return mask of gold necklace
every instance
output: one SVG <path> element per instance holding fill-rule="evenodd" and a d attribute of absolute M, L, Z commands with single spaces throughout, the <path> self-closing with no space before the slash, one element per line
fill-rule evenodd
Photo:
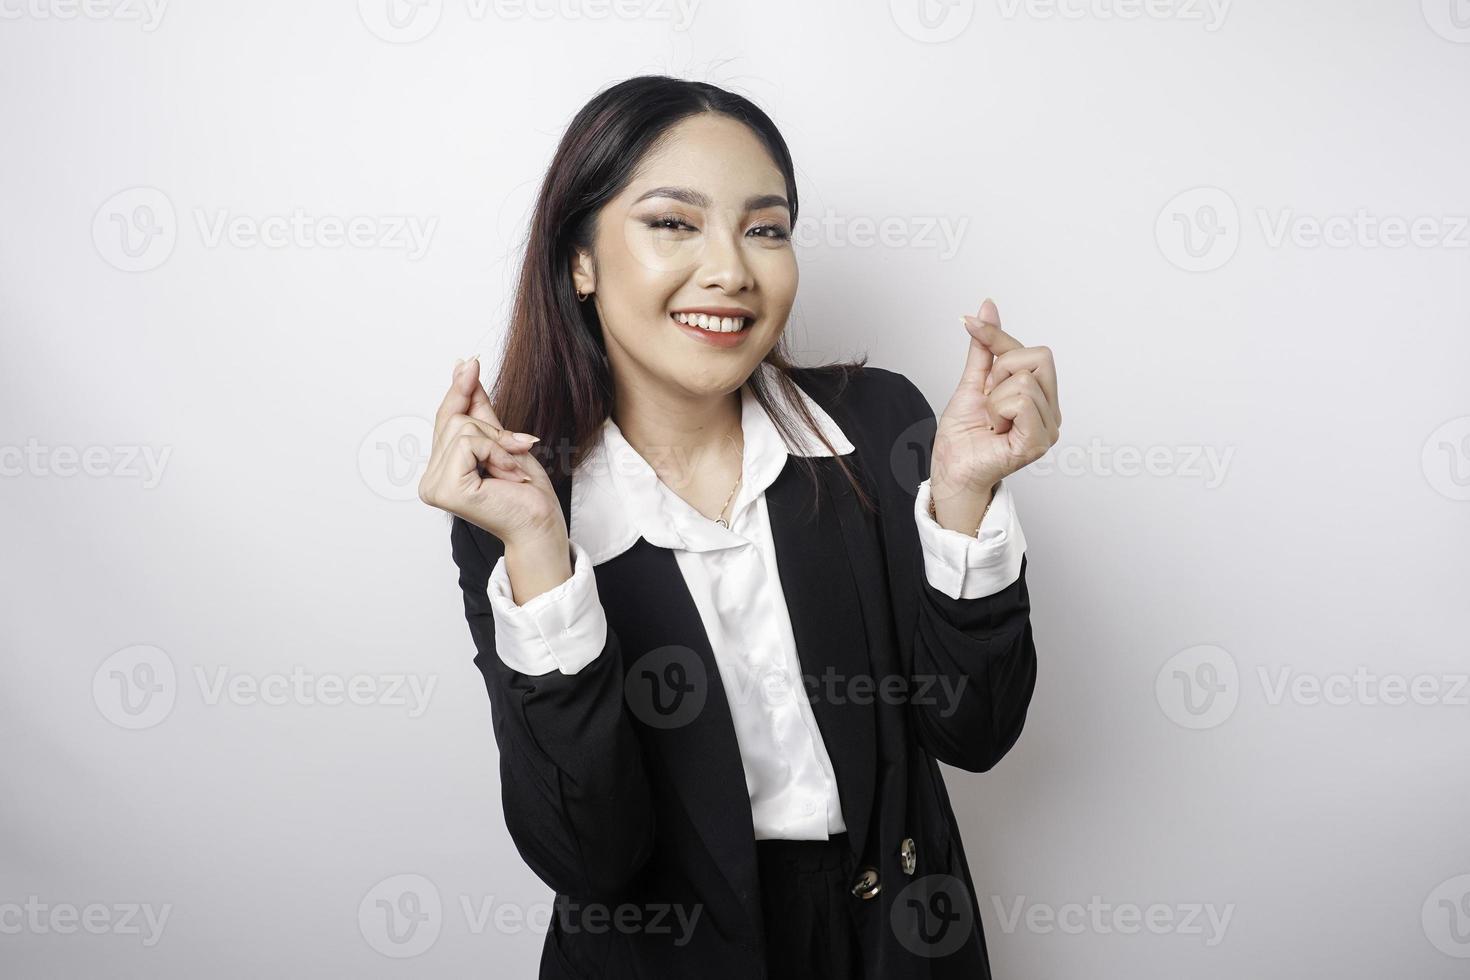
<path fill-rule="evenodd" d="M 727 529 L 731 526 L 724 516 L 726 508 L 728 508 L 743 478 L 743 450 L 740 454 L 742 462 L 740 471 L 737 476 L 735 483 L 732 487 L 717 517 L 714 519 L 717 524 Z M 729 437 L 733 440 L 733 436 Z"/>

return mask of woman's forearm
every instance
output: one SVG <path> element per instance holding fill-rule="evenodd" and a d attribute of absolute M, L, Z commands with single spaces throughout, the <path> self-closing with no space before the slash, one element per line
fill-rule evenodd
<path fill-rule="evenodd" d="M 525 540 L 507 542 L 505 552 L 506 570 L 511 584 L 514 601 L 523 606 L 532 599 L 568 581 L 572 576 L 572 554 L 569 541 L 564 534 L 549 534 Z"/>
<path fill-rule="evenodd" d="M 976 533 L 994 496 L 995 485 L 991 486 L 988 492 L 982 494 L 971 492 L 949 491 L 931 482 L 932 515 L 941 527 L 968 535 Z"/>

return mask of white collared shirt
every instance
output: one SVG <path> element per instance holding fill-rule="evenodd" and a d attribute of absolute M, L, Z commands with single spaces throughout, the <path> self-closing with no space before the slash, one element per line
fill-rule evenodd
<path fill-rule="evenodd" d="M 801 669 L 775 555 L 765 493 L 792 455 L 831 455 L 810 433 L 803 433 L 802 446 L 790 449 L 747 385 L 741 387 L 744 447 L 741 482 L 730 509 L 728 530 L 709 519 L 667 487 L 609 417 L 603 424 L 601 439 L 573 473 L 569 535 L 573 554 L 573 577 L 521 606 L 515 604 L 503 556 L 497 561 L 489 580 L 498 655 L 509 668 L 530 675 L 579 672 L 603 651 L 608 625 L 591 568 L 622 554 L 641 537 L 656 546 L 672 550 L 705 629 L 725 689 L 741 755 L 757 839 L 823 839 L 845 831 L 833 768 L 802 683 Z M 997 592 L 1016 581 L 1026 545 L 1004 480 L 975 536 L 943 528 L 928 515 L 929 480 L 919 486 L 914 510 L 928 582 L 953 599 L 978 598 Z M 807 408 L 840 455 L 855 449 L 832 418 L 798 387 Z M 780 387 L 768 386 L 779 401 Z M 777 370 L 763 361 L 759 370 Z"/>

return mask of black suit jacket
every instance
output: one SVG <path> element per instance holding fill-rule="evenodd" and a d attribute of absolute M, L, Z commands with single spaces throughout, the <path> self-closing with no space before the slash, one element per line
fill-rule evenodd
<path fill-rule="evenodd" d="M 879 505 L 877 515 L 862 510 L 832 457 L 812 457 L 821 475 L 821 505 L 813 507 L 811 482 L 793 457 L 766 494 L 776 553 L 808 696 L 834 767 L 856 868 L 875 871 L 848 900 L 863 944 L 866 976 L 880 978 L 989 977 L 978 899 L 937 760 L 973 772 L 987 771 L 1006 754 L 1021 732 L 1037 671 L 1025 576 L 995 595 L 954 601 L 927 583 L 913 512 L 917 484 L 928 476 L 935 415 L 918 389 L 899 373 L 868 367 L 843 388 L 831 369 L 797 369 L 792 376 L 834 419 L 856 448 L 847 459 Z M 727 697 L 705 631 L 671 551 L 640 541 L 594 569 L 609 628 L 605 648 L 594 662 L 575 675 L 517 673 L 498 659 L 487 581 L 504 545 L 490 533 L 455 517 L 451 541 L 468 619 L 490 698 L 507 826 L 524 860 L 558 895 L 539 974 L 543 978 L 759 978 L 766 973 L 752 816 Z M 569 520 L 569 487 L 558 487 Z"/>

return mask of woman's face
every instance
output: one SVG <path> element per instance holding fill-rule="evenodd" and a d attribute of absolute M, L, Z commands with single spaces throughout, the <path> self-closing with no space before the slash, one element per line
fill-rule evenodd
<path fill-rule="evenodd" d="M 663 145 L 647 154 L 630 185 L 600 210 L 593 256 L 579 255 L 573 262 L 577 289 L 594 293 L 613 372 L 619 383 L 663 385 L 698 396 L 735 391 L 778 341 L 794 302 L 798 281 L 784 177 L 754 133 L 741 123 L 713 112 L 688 118 L 669 131 Z M 683 314 L 698 311 L 731 319 L 746 315 L 739 331 L 719 333 L 713 321 L 705 328 L 680 322 Z"/>

